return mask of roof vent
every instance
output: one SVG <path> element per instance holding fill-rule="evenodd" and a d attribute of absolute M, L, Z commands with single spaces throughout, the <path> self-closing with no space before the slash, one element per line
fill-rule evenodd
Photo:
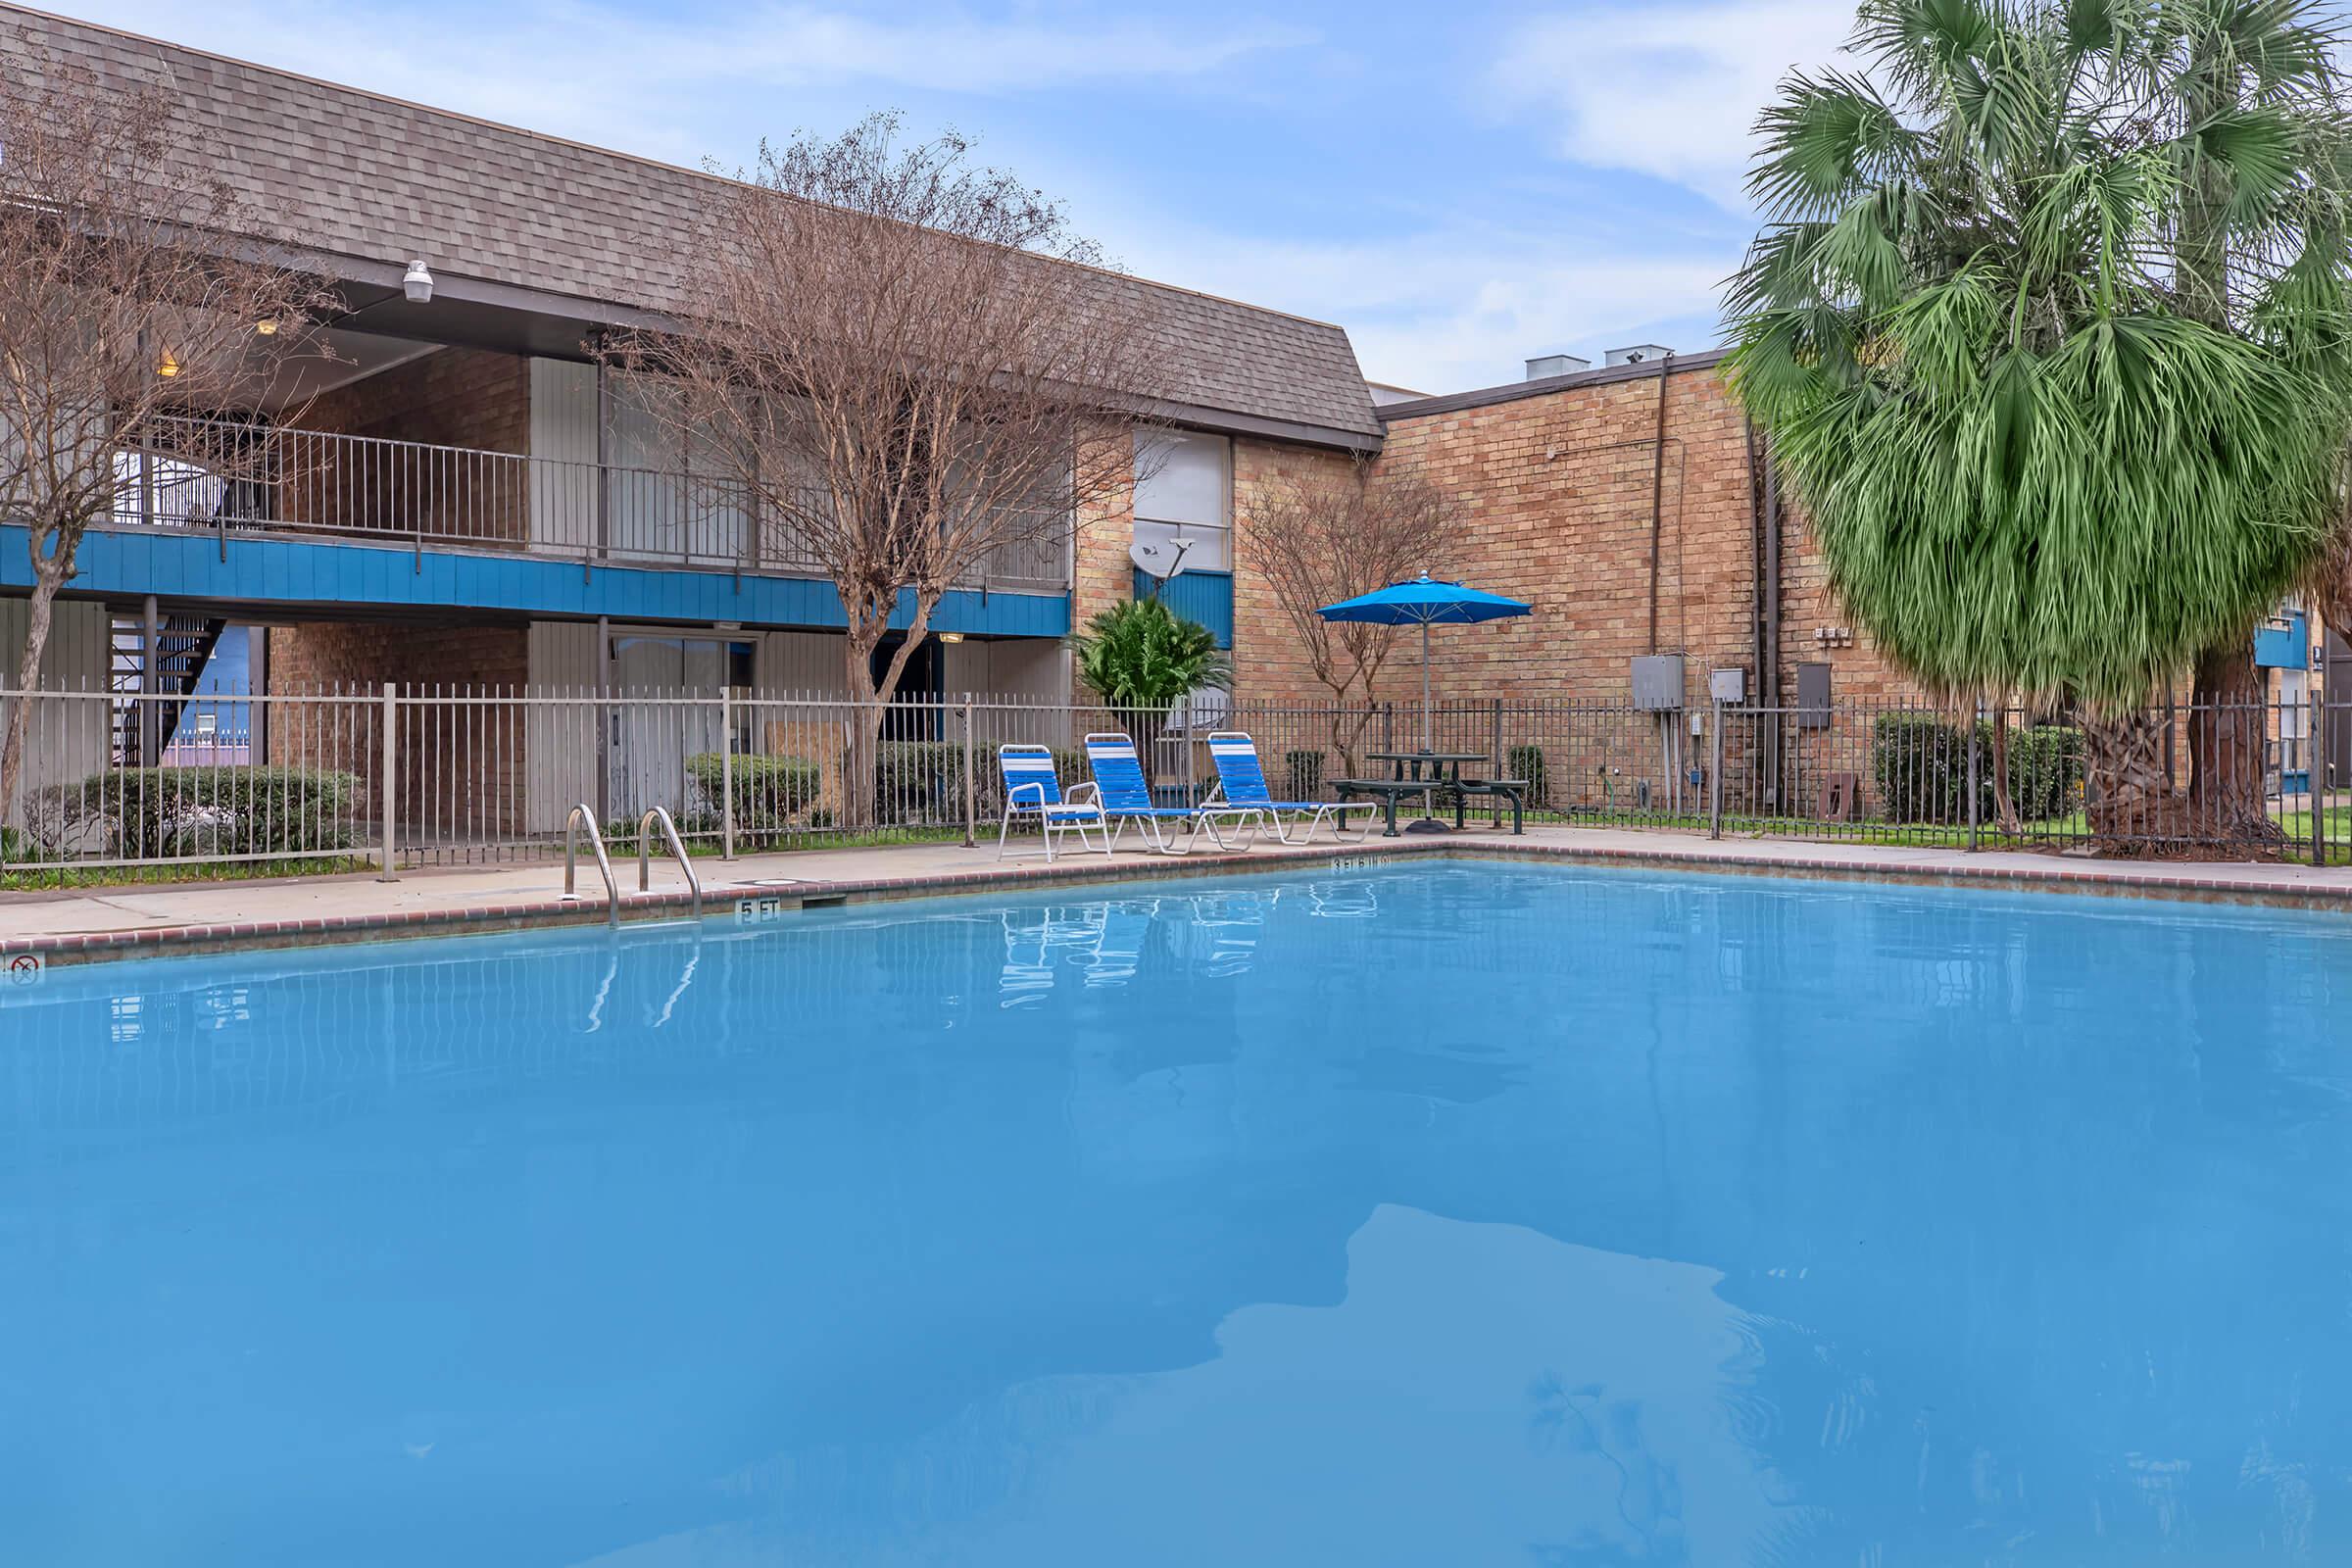
<path fill-rule="evenodd" d="M 1527 359 L 1525 363 L 1525 379 L 1531 381 L 1577 373 L 1591 368 L 1589 360 L 1571 355 L 1561 353 Z"/>
<path fill-rule="evenodd" d="M 1671 355 L 1672 350 L 1663 345 L 1651 344 L 1637 344 L 1605 350 L 1604 364 L 1609 367 L 1640 365 Z"/>

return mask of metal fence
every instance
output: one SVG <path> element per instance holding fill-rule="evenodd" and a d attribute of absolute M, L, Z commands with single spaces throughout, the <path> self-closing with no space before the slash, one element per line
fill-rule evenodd
<path fill-rule="evenodd" d="M 507 550 L 590 563 L 808 576 L 828 575 L 818 553 L 782 518 L 763 514 L 752 492 L 708 471 L 657 469 L 212 418 L 172 416 L 152 421 L 151 445 L 120 454 L 112 527 L 214 532 L 224 552 L 230 535 L 264 532 L 423 550 L 449 548 Z M 1004 526 L 1002 543 L 966 572 L 966 585 L 1014 592 L 1062 592 L 1070 585 L 1071 534 L 1066 519 L 1036 512 Z"/>
<path fill-rule="evenodd" d="M 979 695 L 864 706 L 820 695 L 739 690 L 560 690 L 411 687 L 184 696 L 95 691 L 0 692 L 0 714 L 16 702 L 34 703 L 24 777 L 0 837 L 0 871 L 270 861 L 307 868 L 481 863 L 561 855 L 567 816 L 582 805 L 619 851 L 633 845 L 642 813 L 662 806 L 698 854 L 995 836 L 1003 806 L 995 754 L 1010 742 L 1049 746 L 1066 783 L 1085 778 L 1084 736 L 1098 730 L 1133 735 L 1157 798 L 1174 807 L 1202 801 L 1215 781 L 1206 737 L 1228 727 L 1250 733 L 1277 798 L 1328 801 L 1348 778 L 1388 775 L 1396 754 L 1428 748 L 1470 757 L 1465 775 L 1520 780 L 1534 821 L 1973 848 L 2090 846 L 2182 853 L 2352 858 L 2352 814 L 2336 797 L 2352 767 L 2352 704 L 2289 702 L 2151 710 L 2136 728 L 2142 781 L 2162 797 L 2149 811 L 2102 811 L 2091 739 L 2081 725 L 2014 712 L 1964 714 L 1891 703 L 1646 710 L 1616 703 L 1519 699 L 1348 707 L 1244 702 L 1144 711 Z M 2226 808 L 2211 779 L 2231 758 L 2251 760 L 2253 809 Z M 139 767 L 124 736 L 163 736 L 159 766 Z M 1466 813 L 1494 822 L 1500 803 L 1472 796 Z"/>

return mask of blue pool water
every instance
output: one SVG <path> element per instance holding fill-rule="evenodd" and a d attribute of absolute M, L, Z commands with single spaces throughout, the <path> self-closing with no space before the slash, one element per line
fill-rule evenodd
<path fill-rule="evenodd" d="M 2352 1053 L 2338 1021 L 2352 986 L 2352 921 L 2175 905 L 1445 864 L 805 912 L 765 928 L 557 933 L 60 970 L 0 1007 L 0 1563 L 187 1565 L 1366 1564 L 2029 1565 L 2352 1561 Z"/>

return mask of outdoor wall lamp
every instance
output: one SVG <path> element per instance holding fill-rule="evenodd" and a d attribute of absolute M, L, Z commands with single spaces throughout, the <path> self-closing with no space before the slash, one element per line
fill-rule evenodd
<path fill-rule="evenodd" d="M 411 261 L 403 279 L 404 292 L 409 302 L 418 304 L 429 303 L 432 297 L 434 281 L 424 260 L 420 258 Z"/>

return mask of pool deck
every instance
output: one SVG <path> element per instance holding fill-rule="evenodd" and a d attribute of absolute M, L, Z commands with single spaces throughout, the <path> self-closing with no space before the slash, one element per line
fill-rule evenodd
<path fill-rule="evenodd" d="M 975 891 L 1216 874 L 1425 855 L 1526 858 L 1581 863 L 1936 885 L 2132 895 L 2352 911 L 2352 868 L 2265 863 L 2113 860 L 2068 856 L 1819 842 L 1541 825 L 1519 839 L 1479 828 L 1448 834 L 1293 848 L 1262 842 L 1248 851 L 1166 858 L 1132 852 L 996 860 L 992 847 L 922 845 L 796 852 L 696 861 L 710 916 L 749 920 L 796 906 Z M 365 873 L 340 877 L 109 887 L 0 895 L 0 981 L 20 955 L 35 955 L 40 963 L 13 966 L 18 979 L 37 975 L 40 965 L 249 946 L 293 946 L 606 921 L 605 898 L 590 866 L 580 902 L 563 901 L 561 863 L 536 863 L 407 872 L 391 883 Z M 634 865 L 619 863 L 622 919 L 675 918 L 687 912 L 689 893 L 674 863 L 655 867 L 651 892 L 636 893 Z"/>

